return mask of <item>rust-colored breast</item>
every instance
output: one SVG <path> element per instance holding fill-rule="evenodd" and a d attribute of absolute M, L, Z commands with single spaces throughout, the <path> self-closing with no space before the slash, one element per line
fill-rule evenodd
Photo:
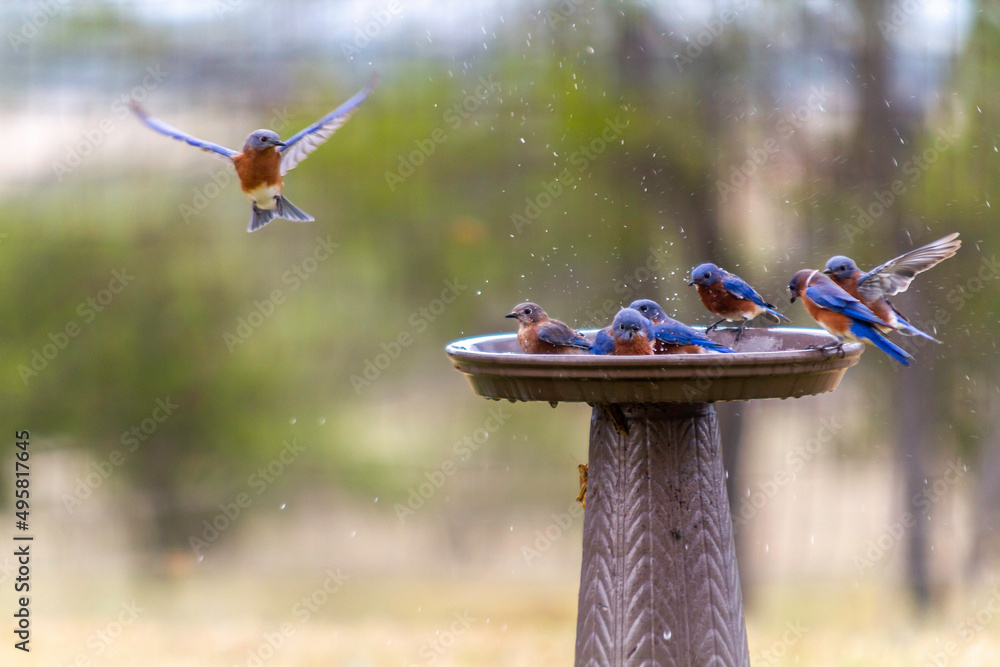
<path fill-rule="evenodd" d="M 698 285 L 696 287 L 700 298 L 705 306 L 709 311 L 727 319 L 734 320 L 750 319 L 761 313 L 762 309 L 751 301 L 734 297 L 721 285 L 708 286 Z"/>
<path fill-rule="evenodd" d="M 673 345 L 665 343 L 661 341 L 657 341 L 654 347 L 655 354 L 703 354 L 708 352 L 703 348 L 696 345 Z"/>
<path fill-rule="evenodd" d="M 653 354 L 651 342 L 644 336 L 635 335 L 628 342 L 617 338 L 615 350 L 612 354 L 617 355 L 649 355 Z"/>
<path fill-rule="evenodd" d="M 803 294 L 802 300 L 809 314 L 822 326 L 827 330 L 836 335 L 842 336 L 846 334 L 850 328 L 852 321 L 849 316 L 822 308 L 813 302 L 808 296 Z"/>
<path fill-rule="evenodd" d="M 250 149 L 234 157 L 233 161 L 243 190 L 248 191 L 254 190 L 263 185 L 271 186 L 283 184 L 280 172 L 281 154 L 274 148 L 269 148 L 264 151 L 257 151 Z"/>

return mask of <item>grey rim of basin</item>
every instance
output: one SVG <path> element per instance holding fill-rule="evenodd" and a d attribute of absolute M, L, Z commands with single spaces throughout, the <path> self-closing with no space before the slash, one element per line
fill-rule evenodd
<path fill-rule="evenodd" d="M 564 355 L 531 355 L 523 353 L 513 333 L 473 337 L 450 343 L 445 349 L 456 369 L 466 375 L 474 392 L 486 398 L 525 401 L 608 403 L 685 403 L 799 397 L 831 391 L 836 388 L 847 369 L 857 363 L 865 345 L 845 342 L 840 351 L 827 352 L 807 347 L 832 343 L 836 339 L 820 329 L 775 327 L 746 329 L 734 354 L 630 356 Z M 736 331 L 718 330 L 711 333 L 712 339 L 732 347 Z M 597 330 L 583 330 L 590 341 Z"/>

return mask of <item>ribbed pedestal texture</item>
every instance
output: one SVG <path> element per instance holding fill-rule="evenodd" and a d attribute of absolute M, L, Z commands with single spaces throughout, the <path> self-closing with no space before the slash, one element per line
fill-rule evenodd
<path fill-rule="evenodd" d="M 596 667 L 646 665 L 697 667 L 750 667 L 747 638 L 716 417 L 712 404 L 684 404 L 596 405 L 592 414 L 575 665 Z"/>

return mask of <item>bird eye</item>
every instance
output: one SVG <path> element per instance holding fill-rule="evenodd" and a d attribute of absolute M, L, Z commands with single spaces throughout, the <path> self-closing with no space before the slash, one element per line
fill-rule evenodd
<path fill-rule="evenodd" d="M 524 311 L 525 314 L 529 314 L 531 313 L 531 309 L 530 308 L 526 308 Z"/>

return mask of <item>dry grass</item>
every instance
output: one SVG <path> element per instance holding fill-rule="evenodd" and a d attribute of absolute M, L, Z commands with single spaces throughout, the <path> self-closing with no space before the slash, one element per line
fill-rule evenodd
<path fill-rule="evenodd" d="M 301 666 L 434 665 L 570 665 L 573 657 L 576 582 L 567 575 L 562 581 L 492 581 L 374 577 L 353 577 L 306 618 L 296 603 L 318 589 L 325 578 L 230 575 L 221 574 L 136 582 L 109 590 L 101 581 L 74 580 L 46 590 L 33 604 L 36 621 L 30 661 L 3 664 L 192 666 L 243 665 Z M 804 665 L 820 667 L 986 665 L 1000 664 L 1000 624 L 987 607 L 995 587 L 953 598 L 942 611 L 918 620 L 902 595 L 877 586 L 800 586 L 759 590 L 747 617 L 753 666 Z M 114 635 L 122 603 L 136 599 L 143 611 L 109 645 L 100 640 L 99 629 Z M 959 628 L 963 620 L 979 613 L 982 627 Z M 945 654 L 948 642 L 954 642 L 953 657 Z"/>

